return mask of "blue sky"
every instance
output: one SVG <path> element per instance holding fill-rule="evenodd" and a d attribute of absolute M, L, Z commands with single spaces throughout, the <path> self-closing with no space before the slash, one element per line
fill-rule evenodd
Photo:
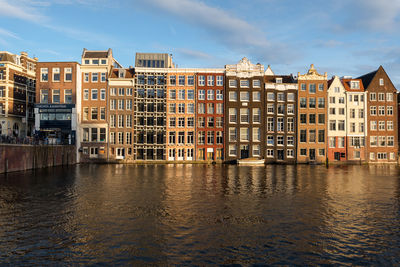
<path fill-rule="evenodd" d="M 0 49 L 16 53 L 23 51 L 38 57 L 40 61 L 79 61 L 83 47 L 92 50 L 105 50 L 112 47 L 115 58 L 124 66 L 134 65 L 134 52 L 167 52 L 173 54 L 175 63 L 180 67 L 222 67 L 226 64 L 234 64 L 246 55 L 252 62 L 271 66 L 276 73 L 289 74 L 305 73 L 312 62 L 319 72 L 328 72 L 328 76 L 337 75 L 347 75 L 356 76 L 375 70 L 382 64 L 399 90 L 400 88 L 400 0 L 248 0 L 71 0 L 0 0 Z"/>

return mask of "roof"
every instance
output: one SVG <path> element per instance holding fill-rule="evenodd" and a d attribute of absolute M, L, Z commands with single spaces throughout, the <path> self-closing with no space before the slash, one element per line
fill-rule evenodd
<path fill-rule="evenodd" d="M 124 77 L 125 79 L 134 78 L 135 72 L 135 70 L 133 68 L 129 69 L 130 68 L 126 68 L 121 70 L 125 70 L 125 77 Z M 109 79 L 110 78 L 119 78 L 119 76 L 118 74 L 121 69 L 117 68 L 113 68 L 111 71 Z"/>
<path fill-rule="evenodd" d="M 267 83 L 276 83 L 276 78 L 282 78 L 282 83 L 296 83 L 296 81 L 292 75 L 267 75 L 265 76 L 264 77 L 264 82 Z"/>
<path fill-rule="evenodd" d="M 15 63 L 15 57 L 13 55 L 6 53 L 0 53 L 0 61 L 7 61 L 13 63 Z"/>
<path fill-rule="evenodd" d="M 83 58 L 107 58 L 108 56 L 108 52 L 106 51 L 98 51 L 94 52 L 88 51 L 84 53 Z"/>
<path fill-rule="evenodd" d="M 368 88 L 371 82 L 375 76 L 378 71 L 379 70 L 376 70 L 374 71 L 359 77 L 356 79 L 361 79 L 364 86 L 364 88 Z"/>
<path fill-rule="evenodd" d="M 358 78 L 356 79 L 341 79 L 343 85 L 346 91 L 360 92 L 364 92 L 364 87 L 362 79 L 358 79 Z M 360 89 L 349 89 L 351 88 L 350 86 L 350 82 L 352 81 L 359 81 L 360 83 Z"/>

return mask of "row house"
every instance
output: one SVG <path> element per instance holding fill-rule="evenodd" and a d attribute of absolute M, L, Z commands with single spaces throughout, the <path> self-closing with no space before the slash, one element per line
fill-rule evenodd
<path fill-rule="evenodd" d="M 172 161 L 190 161 L 195 159 L 194 155 L 195 153 L 195 70 L 172 68 L 168 70 L 166 91 L 167 97 L 166 101 L 167 115 L 166 133 L 167 137 L 166 143 L 168 156 L 167 155 L 167 160 Z"/>
<path fill-rule="evenodd" d="M 81 161 L 101 159 L 103 160 L 107 159 L 108 143 L 107 134 L 108 124 L 106 115 L 107 103 L 107 83 L 108 75 L 112 67 L 121 67 L 113 57 L 111 49 L 103 51 L 91 51 L 84 49 L 81 58 L 82 88 L 82 92 L 80 96 L 81 102 L 81 132 L 80 136 L 82 151 Z"/>
<path fill-rule="evenodd" d="M 297 129 L 297 92 L 298 88 L 297 81 L 292 75 L 275 75 L 269 66 L 265 73 L 264 81 L 265 83 L 265 108 L 264 112 L 265 116 L 263 123 L 267 126 L 264 133 L 266 142 L 266 163 L 296 163 Z"/>
<path fill-rule="evenodd" d="M 36 58 L 30 58 L 26 52 L 21 52 L 20 55 L 14 54 L 4 51 L 0 52 L 0 135 L 4 135 L 22 138 L 28 136 L 32 136 L 34 131 L 34 112 L 36 81 L 36 66 L 38 59 Z"/>
<path fill-rule="evenodd" d="M 397 162 L 398 154 L 398 130 L 397 99 L 397 91 L 384 69 L 381 65 L 377 70 L 359 77 L 362 81 L 364 87 L 367 92 L 367 109 L 368 113 L 367 120 L 367 124 L 369 128 L 366 144 L 368 153 L 368 162 L 372 163 Z"/>
<path fill-rule="evenodd" d="M 224 158 L 224 133 L 223 129 L 224 121 L 224 69 L 199 69 L 196 78 L 197 89 L 196 92 L 197 99 L 196 116 L 197 124 L 196 122 L 197 159 L 203 161 L 222 161 Z"/>
<path fill-rule="evenodd" d="M 247 58 L 243 58 L 238 64 L 225 66 L 226 75 L 225 90 L 225 105 L 224 109 L 225 119 L 225 161 L 234 161 L 247 158 L 264 159 L 265 155 L 265 126 L 262 120 L 264 117 L 265 97 L 264 86 L 264 66 L 260 64 L 252 64 Z"/>
<path fill-rule="evenodd" d="M 327 153 L 327 157 L 329 161 L 347 161 L 347 146 L 346 133 L 347 125 L 345 125 L 349 122 L 348 118 L 346 121 L 347 110 L 346 101 L 346 90 L 338 76 L 334 76 L 328 83 L 328 88 L 327 92 L 328 96 L 328 127 L 327 131 L 328 139 L 327 145 L 328 145 Z M 352 110 L 353 113 L 352 118 L 354 119 L 353 115 L 354 115 L 356 111 Z"/>
<path fill-rule="evenodd" d="M 170 55 L 166 54 L 148 53 L 136 53 L 134 95 L 135 99 L 134 108 L 134 131 L 135 135 L 134 142 L 134 160 L 166 160 L 166 126 L 167 110 L 166 103 L 167 99 L 166 95 L 167 87 L 168 69 L 174 68 Z"/>
<path fill-rule="evenodd" d="M 346 131 L 346 141 L 345 145 L 346 149 L 346 157 L 347 161 L 361 161 L 363 162 L 367 160 L 366 138 L 368 134 L 367 116 L 368 118 L 367 109 L 367 93 L 364 88 L 362 81 L 361 79 L 343 78 L 341 81 L 345 89 L 346 117 L 346 121 L 345 125 Z"/>
<path fill-rule="evenodd" d="M 36 132 L 41 138 L 46 139 L 52 144 L 68 144 L 80 146 L 78 127 L 80 120 L 80 111 L 81 113 L 80 101 L 81 87 L 82 83 L 81 76 L 80 64 L 76 62 L 37 62 L 36 89 L 35 120 L 35 128 Z"/>
<path fill-rule="evenodd" d="M 129 160 L 133 160 L 134 158 L 133 148 L 134 130 L 133 122 L 134 120 L 134 94 L 135 74 L 133 68 L 112 68 L 108 76 L 107 97 L 108 101 L 106 115 L 108 119 L 109 144 L 108 155 L 108 159 Z"/>
<path fill-rule="evenodd" d="M 298 135 L 297 162 L 302 163 L 325 163 L 326 159 L 326 141 L 327 133 L 326 129 L 327 109 L 327 72 L 323 75 L 319 74 L 312 64 L 307 74 L 301 75 L 298 72 L 298 83 L 299 87 L 298 94 Z"/>

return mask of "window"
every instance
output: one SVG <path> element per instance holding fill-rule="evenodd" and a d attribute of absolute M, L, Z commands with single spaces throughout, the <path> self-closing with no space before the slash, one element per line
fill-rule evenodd
<path fill-rule="evenodd" d="M 318 90 L 320 91 L 324 91 L 324 84 L 318 84 Z"/>
<path fill-rule="evenodd" d="M 98 73 L 92 73 L 92 82 L 98 82 Z"/>
<path fill-rule="evenodd" d="M 268 93 L 267 94 L 267 100 L 270 101 L 275 101 L 275 94 L 270 92 Z"/>
<path fill-rule="evenodd" d="M 253 128 L 252 131 L 252 138 L 253 142 L 259 142 L 261 137 L 261 133 L 260 128 Z"/>
<path fill-rule="evenodd" d="M 284 144 L 284 136 L 279 135 L 278 137 L 277 135 L 277 145 L 279 146 L 283 146 Z"/>
<path fill-rule="evenodd" d="M 187 132 L 187 144 L 194 144 L 194 132 Z"/>
<path fill-rule="evenodd" d="M 205 90 L 199 90 L 198 93 L 198 100 L 205 100 Z"/>
<path fill-rule="evenodd" d="M 267 120 L 267 131 L 274 131 L 274 118 L 268 117 Z"/>
<path fill-rule="evenodd" d="M 250 92 L 245 91 L 244 92 L 240 92 L 240 101 L 242 101 L 242 102 L 246 101 L 246 102 L 250 100 L 249 93 Z"/>
<path fill-rule="evenodd" d="M 359 123 L 359 132 L 363 133 L 364 131 L 364 123 Z"/>
<path fill-rule="evenodd" d="M 376 93 L 370 93 L 370 101 L 376 101 Z"/>
<path fill-rule="evenodd" d="M 288 149 L 286 150 L 287 154 L 287 158 L 293 158 L 294 156 L 294 150 L 292 149 Z"/>
<path fill-rule="evenodd" d="M 316 130 L 309 130 L 309 142 L 315 143 L 316 141 Z"/>
<path fill-rule="evenodd" d="M 132 126 L 132 115 L 126 115 L 126 126 L 127 128 L 131 128 Z"/>
<path fill-rule="evenodd" d="M 174 103 L 170 103 L 169 106 L 169 113 L 174 114 L 176 113 L 176 104 Z"/>
<path fill-rule="evenodd" d="M 60 91 L 59 89 L 56 89 L 52 90 L 52 99 L 53 97 L 52 103 L 60 103 Z"/>
<path fill-rule="evenodd" d="M 91 128 L 91 141 L 93 142 L 97 142 L 98 134 L 97 128 Z"/>
<path fill-rule="evenodd" d="M 386 145 L 386 137 L 384 136 L 378 136 L 378 145 L 381 147 L 385 147 Z"/>
<path fill-rule="evenodd" d="M 346 109 L 342 108 L 337 109 L 339 110 L 339 115 L 345 115 L 345 110 Z"/>
<path fill-rule="evenodd" d="M 178 127 L 180 128 L 184 128 L 185 126 L 185 118 L 184 117 L 180 117 L 179 119 L 178 117 Z"/>
<path fill-rule="evenodd" d="M 378 93 L 378 101 L 384 101 L 385 99 L 385 94 L 383 93 Z"/>
<path fill-rule="evenodd" d="M 100 89 L 100 100 L 105 100 L 106 98 L 106 89 Z"/>
<path fill-rule="evenodd" d="M 303 91 L 306 91 L 306 84 L 301 84 L 300 88 L 302 92 Z"/>
<path fill-rule="evenodd" d="M 230 91 L 229 94 L 229 101 L 237 101 L 237 92 L 233 91 Z"/>
<path fill-rule="evenodd" d="M 207 106 L 207 114 L 214 114 L 214 103 L 208 103 Z"/>
<path fill-rule="evenodd" d="M 64 92 L 64 103 L 68 104 L 72 104 L 73 103 L 72 96 L 72 89 L 65 89 Z"/>
<path fill-rule="evenodd" d="M 294 136 L 287 136 L 287 146 L 294 146 Z"/>
<path fill-rule="evenodd" d="M 178 133 L 178 144 L 182 145 L 183 143 L 184 145 L 185 136 L 185 132 L 181 132 L 183 131 L 179 132 Z"/>
<path fill-rule="evenodd" d="M 379 125 L 378 123 L 379 127 L 379 131 L 384 131 L 385 129 L 385 121 L 379 121 Z"/>
<path fill-rule="evenodd" d="M 171 86 L 175 86 L 176 84 L 176 76 L 175 75 L 171 75 L 169 78 L 169 83 Z"/>
<path fill-rule="evenodd" d="M 309 114 L 309 123 L 311 124 L 315 124 L 316 122 L 316 114 Z"/>
<path fill-rule="evenodd" d="M 280 102 L 285 101 L 285 97 L 284 93 L 278 93 L 277 96 L 277 101 L 282 101 Z"/>
<path fill-rule="evenodd" d="M 289 102 L 295 101 L 295 94 L 293 93 L 288 93 L 287 96 L 287 101 L 291 101 Z"/>
<path fill-rule="evenodd" d="M 380 116 L 384 116 L 385 114 L 385 106 L 379 106 L 378 109 L 378 115 Z"/>
<path fill-rule="evenodd" d="M 284 118 L 280 117 L 278 118 L 277 119 L 277 131 L 279 132 L 283 132 L 284 130 Z"/>
<path fill-rule="evenodd" d="M 276 78 L 276 82 L 277 84 L 281 84 L 282 82 L 282 78 L 280 77 L 281 78 Z"/>
<path fill-rule="evenodd" d="M 185 112 L 185 103 L 179 103 L 178 106 L 178 113 L 180 114 L 184 114 Z"/>
<path fill-rule="evenodd" d="M 101 73 L 101 82 L 106 82 L 106 73 Z M 122 73 L 123 75 L 123 72 L 119 73 L 121 74 Z"/>
<path fill-rule="evenodd" d="M 116 99 L 111 99 L 110 102 L 110 110 L 115 110 L 116 106 Z"/>
<path fill-rule="evenodd" d="M 335 131 L 336 129 L 336 120 L 330 120 L 329 123 L 329 128 L 331 131 Z"/>
<path fill-rule="evenodd" d="M 92 64 L 98 65 L 99 64 L 99 60 L 97 59 L 93 59 L 92 62 Z"/>
<path fill-rule="evenodd" d="M 193 86 L 194 84 L 194 77 L 195 76 L 192 75 L 188 76 L 188 84 L 189 86 Z"/>
<path fill-rule="evenodd" d="M 232 88 L 236 88 L 237 86 L 237 80 L 229 80 L 229 87 Z"/>
<path fill-rule="evenodd" d="M 354 133 L 356 129 L 356 125 L 353 121 L 351 124 L 350 122 L 350 132 L 353 133 Z"/>
<path fill-rule="evenodd" d="M 119 99 L 118 102 L 118 110 L 124 110 L 124 100 L 123 99 Z"/>
<path fill-rule="evenodd" d="M 169 117 L 169 127 L 173 128 L 176 127 L 176 118 L 175 117 L 171 117 L 170 119 Z"/>
<path fill-rule="evenodd" d="M 95 108 L 91 108 L 91 120 L 97 120 L 98 118 L 98 109 L 97 107 Z"/>
<path fill-rule="evenodd" d="M 187 106 L 187 113 L 190 114 L 194 114 L 195 109 L 194 104 L 195 103 L 188 103 Z"/>
<path fill-rule="evenodd" d="M 189 128 L 193 128 L 194 126 L 194 119 L 192 116 L 191 118 L 187 118 L 187 127 Z"/>
<path fill-rule="evenodd" d="M 223 76 L 217 76 L 217 84 L 215 85 L 219 86 L 223 86 Z"/>
<path fill-rule="evenodd" d="M 337 98 L 333 97 L 329 97 L 329 103 L 334 104 L 335 104 L 335 99 Z"/>
<path fill-rule="evenodd" d="M 198 75 L 198 85 L 200 86 L 204 86 L 205 84 L 205 76 L 204 75 L 200 75 L 199 77 Z"/>
<path fill-rule="evenodd" d="M 309 108 L 315 108 L 316 106 L 316 99 L 314 98 L 309 98 Z"/>
<path fill-rule="evenodd" d="M 205 132 L 203 131 L 199 131 L 198 134 L 198 144 L 205 144 Z"/>
<path fill-rule="evenodd" d="M 302 129 L 301 131 L 300 129 L 300 142 L 303 143 L 307 142 L 307 131 Z"/>
<path fill-rule="evenodd" d="M 205 114 L 205 103 L 199 103 L 198 106 L 198 113 L 201 114 Z"/>
<path fill-rule="evenodd" d="M 123 128 L 124 126 L 124 117 L 125 116 L 121 115 L 116 116 L 118 117 L 118 123 L 117 121 L 118 125 L 118 128 Z"/>
<path fill-rule="evenodd" d="M 390 131 L 394 130 L 393 123 L 393 121 L 387 121 L 386 124 L 387 127 L 385 128 L 389 131 Z"/>
<path fill-rule="evenodd" d="M 179 91 L 178 89 L 178 100 L 185 100 L 185 90 L 184 89 L 180 89 Z"/>
<path fill-rule="evenodd" d="M 249 128 L 240 128 L 240 141 L 249 141 Z"/>
<path fill-rule="evenodd" d="M 267 138 L 267 145 L 269 146 L 273 146 L 274 144 L 274 136 L 270 135 L 268 135 Z"/>
<path fill-rule="evenodd" d="M 364 118 L 364 109 L 359 109 L 358 115 L 359 113 L 359 118 Z"/>
<path fill-rule="evenodd" d="M 318 98 L 318 108 L 325 108 L 325 98 Z"/>
<path fill-rule="evenodd" d="M 210 86 L 214 86 L 214 76 L 210 75 L 208 76 L 207 77 L 207 85 Z"/>
<path fill-rule="evenodd" d="M 287 118 L 287 131 L 290 132 L 294 132 L 294 118 Z"/>
<path fill-rule="evenodd" d="M 41 68 L 41 77 L 40 75 L 41 79 L 41 82 L 47 82 L 48 80 L 48 68 Z"/>
<path fill-rule="evenodd" d="M 223 118 L 221 117 L 217 117 L 216 120 L 216 127 L 218 128 L 222 128 L 223 126 Z"/>
<path fill-rule="evenodd" d="M 376 111 L 376 106 L 371 106 L 370 109 L 370 115 L 375 116 L 377 114 Z"/>
<path fill-rule="evenodd" d="M 313 93 L 312 94 L 316 93 L 316 85 L 314 84 L 309 84 L 309 93 Z"/>
<path fill-rule="evenodd" d="M 132 110 L 132 101 L 133 100 L 130 99 L 126 100 L 126 110 Z"/>
<path fill-rule="evenodd" d="M 179 75 L 178 79 L 178 83 L 180 86 L 184 86 L 185 84 L 185 76 L 181 75 Z"/>
<path fill-rule="evenodd" d="M 318 130 L 318 142 L 320 143 L 324 143 L 325 141 L 325 130 Z"/>
<path fill-rule="evenodd" d="M 266 152 L 267 156 L 268 157 L 273 158 L 274 156 L 274 150 L 272 149 L 268 149 L 266 150 L 267 154 Z"/>
<path fill-rule="evenodd" d="M 216 100 L 223 100 L 223 94 L 222 90 L 216 90 Z"/>
<path fill-rule="evenodd" d="M 387 153 L 379 152 L 377 154 L 377 159 L 380 160 L 380 159 L 385 160 L 387 159 Z"/>
<path fill-rule="evenodd" d="M 236 142 L 237 140 L 237 135 L 236 128 L 231 127 L 230 129 L 229 127 L 229 141 L 232 142 Z"/>
<path fill-rule="evenodd" d="M 394 136 L 387 136 L 387 146 L 392 147 L 394 146 Z"/>
<path fill-rule="evenodd" d="M 267 113 L 270 114 L 274 114 L 274 104 L 267 104 Z"/>
<path fill-rule="evenodd" d="M 88 120 L 89 107 L 88 109 L 88 107 L 84 107 L 83 110 L 83 119 L 84 121 Z"/>
<path fill-rule="evenodd" d="M 325 124 L 325 114 L 318 114 L 318 124 Z"/>
<path fill-rule="evenodd" d="M 378 142 L 378 137 L 376 136 L 370 136 L 370 146 L 375 147 L 377 146 Z"/>
<path fill-rule="evenodd" d="M 249 123 L 249 109 L 245 108 L 241 108 L 240 111 L 240 122 L 243 123 Z"/>
<path fill-rule="evenodd" d="M 258 88 L 260 88 L 261 84 L 260 80 L 253 80 L 253 87 Z"/>
<path fill-rule="evenodd" d="M 350 109 L 350 118 L 355 118 L 355 109 Z"/>
<path fill-rule="evenodd" d="M 336 138 L 334 137 L 329 137 L 329 147 L 331 148 L 335 148 L 336 146 Z"/>
<path fill-rule="evenodd" d="M 301 99 L 300 97 L 300 108 L 306 108 L 307 106 L 307 99 L 302 97 Z"/>
<path fill-rule="evenodd" d="M 214 90 L 207 90 L 207 99 L 210 100 L 214 100 Z"/>
<path fill-rule="evenodd" d="M 60 68 L 54 68 L 52 69 L 53 75 L 53 82 L 59 82 L 60 80 Z"/>
<path fill-rule="evenodd" d="M 370 130 L 372 130 L 376 131 L 377 129 L 377 121 L 370 121 Z"/>
<path fill-rule="evenodd" d="M 194 90 L 193 89 L 189 89 L 188 91 L 187 89 L 187 99 L 190 100 L 194 100 Z"/>
<path fill-rule="evenodd" d="M 387 106 L 387 114 L 388 116 L 392 116 L 393 114 L 393 106 Z"/>
<path fill-rule="evenodd" d="M 393 94 L 391 93 L 386 93 L 386 100 L 389 101 L 393 101 Z"/>
<path fill-rule="evenodd" d="M 223 104 L 221 103 L 217 103 L 216 106 L 216 114 L 223 114 Z"/>
<path fill-rule="evenodd" d="M 345 121 L 343 120 L 339 120 L 338 123 L 338 130 L 340 131 L 344 131 L 345 129 Z"/>
<path fill-rule="evenodd" d="M 256 123 L 260 123 L 261 121 L 261 109 L 259 108 L 253 108 L 253 121 L 251 122 Z"/>
<path fill-rule="evenodd" d="M 344 104 L 344 102 L 345 98 L 343 97 L 339 97 L 338 100 L 339 105 L 340 104 Z"/>
<path fill-rule="evenodd" d="M 249 88 L 249 80 L 240 80 L 240 87 L 243 88 Z"/>
<path fill-rule="evenodd" d="M 64 68 L 64 81 L 69 82 L 73 81 L 72 80 L 72 68 Z"/>
<path fill-rule="evenodd" d="M 40 103 L 48 103 L 48 90 L 46 89 L 41 89 L 40 92 Z"/>
<path fill-rule="evenodd" d="M 300 114 L 300 124 L 306 124 L 307 122 L 307 114 Z"/>
<path fill-rule="evenodd" d="M 169 132 L 169 144 L 175 144 L 176 138 L 175 132 Z"/>
<path fill-rule="evenodd" d="M 210 128 L 214 128 L 214 118 L 212 117 L 208 117 L 207 120 L 207 127 Z"/>
<path fill-rule="evenodd" d="M 229 156 L 236 156 L 237 154 L 236 145 L 229 145 Z"/>
<path fill-rule="evenodd" d="M 382 86 L 384 85 L 384 80 L 385 79 L 381 78 L 379 80 L 379 85 Z"/>

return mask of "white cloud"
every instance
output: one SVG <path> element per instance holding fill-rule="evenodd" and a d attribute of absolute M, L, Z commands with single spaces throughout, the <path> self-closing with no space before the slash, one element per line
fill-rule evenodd
<path fill-rule="evenodd" d="M 184 57 L 200 59 L 205 60 L 209 60 L 213 57 L 210 54 L 200 51 L 188 49 L 186 48 L 179 48 L 175 50 L 177 51 L 176 52 L 180 54 Z"/>
<path fill-rule="evenodd" d="M 11 1 L 7 0 L 0 0 L 0 15 L 6 17 L 11 17 L 29 21 L 31 22 L 40 23 L 48 19 L 43 15 L 39 12 L 38 7 L 43 6 L 43 2 L 16 0 Z"/>
<path fill-rule="evenodd" d="M 21 40 L 21 38 L 16 34 L 12 32 L 2 28 L 0 28 L 0 35 L 7 37 L 9 37 L 19 40 Z"/>
<path fill-rule="evenodd" d="M 398 30 L 400 19 L 400 0 L 354 0 L 359 8 L 357 12 L 351 12 L 351 15 L 355 17 L 355 19 L 359 19 L 357 24 L 367 27 L 374 30 Z"/>

